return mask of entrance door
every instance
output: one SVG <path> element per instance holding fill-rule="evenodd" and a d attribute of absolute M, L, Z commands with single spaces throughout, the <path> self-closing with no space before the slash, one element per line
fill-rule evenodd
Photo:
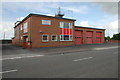
<path fill-rule="evenodd" d="M 93 42 L 93 32 L 91 31 L 87 31 L 86 34 L 86 43 L 88 44 L 92 44 Z"/>
<path fill-rule="evenodd" d="M 82 44 L 83 43 L 82 39 L 83 41 L 83 36 L 82 31 L 76 30 L 75 33 L 75 44 Z"/>
<path fill-rule="evenodd" d="M 103 33 L 99 32 L 96 32 L 96 43 L 102 43 L 102 35 L 101 34 Z"/>
<path fill-rule="evenodd" d="M 27 44 L 28 38 L 26 37 L 24 37 L 24 47 L 27 48 Z"/>

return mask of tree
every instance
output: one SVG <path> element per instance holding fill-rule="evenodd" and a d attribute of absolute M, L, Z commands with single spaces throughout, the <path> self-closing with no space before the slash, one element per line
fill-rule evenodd
<path fill-rule="evenodd" d="M 106 39 L 104 40 L 110 40 L 111 39 L 110 36 L 108 36 L 104 38 Z"/>
<path fill-rule="evenodd" d="M 115 33 L 111 39 L 114 40 L 120 40 L 120 33 L 116 34 Z"/>

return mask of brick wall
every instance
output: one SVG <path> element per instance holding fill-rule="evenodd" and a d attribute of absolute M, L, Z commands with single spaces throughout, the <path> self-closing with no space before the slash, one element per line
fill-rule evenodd
<path fill-rule="evenodd" d="M 120 43 L 120 41 L 118 40 L 109 40 L 109 42 L 111 42 Z"/>
<path fill-rule="evenodd" d="M 48 47 L 63 46 L 69 46 L 74 45 L 74 28 L 75 30 L 74 26 L 74 21 L 61 19 L 53 18 L 46 17 L 36 16 L 32 16 L 31 19 L 31 34 L 32 48 L 44 47 Z M 60 22 L 65 22 L 72 23 L 73 25 L 73 41 L 60 41 Z M 49 41 L 47 42 L 42 42 L 42 35 L 45 34 L 49 35 Z M 51 25 L 42 25 L 42 20 L 51 20 Z M 51 35 L 57 35 L 57 41 L 52 41 L 51 39 Z M 42 31 L 42 33 L 39 32 Z"/>
<path fill-rule="evenodd" d="M 104 30 L 100 29 L 102 30 L 98 29 L 94 29 L 90 28 L 91 29 L 86 28 L 76 27 L 75 30 L 79 30 L 83 31 L 83 44 L 86 44 L 86 32 L 88 31 L 92 31 L 93 33 L 93 44 L 96 44 L 96 32 L 101 32 L 102 34 L 102 43 L 106 42 L 105 41 L 104 37 L 105 35 L 105 34 Z"/>

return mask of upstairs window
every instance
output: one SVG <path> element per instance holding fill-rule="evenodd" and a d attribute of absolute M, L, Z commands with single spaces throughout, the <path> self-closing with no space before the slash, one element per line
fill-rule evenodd
<path fill-rule="evenodd" d="M 26 23 L 28 22 L 24 23 L 23 27 L 24 29 L 24 33 L 27 33 L 28 32 L 27 27 L 28 27 L 28 23 Z"/>
<path fill-rule="evenodd" d="M 21 26 L 21 31 L 22 29 L 22 24 Z"/>
<path fill-rule="evenodd" d="M 42 24 L 45 25 L 51 25 L 51 21 L 49 20 L 42 20 Z"/>

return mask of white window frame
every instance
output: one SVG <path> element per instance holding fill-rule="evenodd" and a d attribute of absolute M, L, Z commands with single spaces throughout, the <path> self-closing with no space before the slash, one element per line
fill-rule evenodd
<path fill-rule="evenodd" d="M 64 37 L 63 37 L 63 39 L 61 40 L 61 37 L 62 35 L 60 35 L 60 41 L 73 41 L 73 36 L 72 35 L 69 35 L 69 40 L 64 40 Z M 70 36 L 72 36 L 72 40 L 70 39 Z M 65 36 L 63 35 L 63 36 Z"/>
<path fill-rule="evenodd" d="M 69 33 L 69 40 L 64 40 L 64 37 L 62 38 L 62 40 L 61 40 L 61 37 L 62 35 L 60 35 L 60 41 L 73 41 L 73 34 L 72 35 L 70 35 L 70 33 Z M 69 23 L 69 32 L 70 32 L 70 29 L 72 29 L 72 33 L 73 33 L 73 28 L 72 28 L 73 26 L 72 26 L 72 23 Z M 60 28 L 64 28 L 63 24 L 64 25 L 64 23 L 68 23 L 68 22 L 60 22 Z M 62 29 L 62 33 L 63 33 L 63 29 Z M 72 36 L 72 38 L 70 38 L 70 36 Z M 64 36 L 64 35 L 63 35 Z"/>
<path fill-rule="evenodd" d="M 51 25 L 51 20 L 42 20 L 42 25 Z"/>
<path fill-rule="evenodd" d="M 51 35 L 51 41 L 57 41 L 57 35 Z M 52 36 L 56 36 L 56 40 L 52 40 Z"/>
<path fill-rule="evenodd" d="M 45 34 L 43 34 L 42 37 L 42 42 L 48 42 L 49 40 L 49 35 Z M 46 35 L 47 35 L 47 40 L 43 40 L 43 36 Z"/>
<path fill-rule="evenodd" d="M 27 32 L 22 31 L 25 33 L 29 32 L 28 31 L 28 22 L 26 22 L 23 24 L 23 28 L 24 30 L 27 29 Z"/>

